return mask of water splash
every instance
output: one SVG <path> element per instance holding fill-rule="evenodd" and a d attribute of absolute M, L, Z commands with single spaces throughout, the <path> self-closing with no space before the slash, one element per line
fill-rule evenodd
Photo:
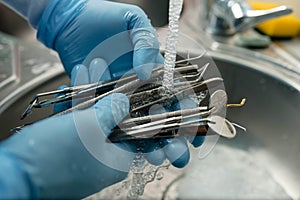
<path fill-rule="evenodd" d="M 173 80 L 175 63 L 176 59 L 177 47 L 179 35 L 179 19 L 183 4 L 183 0 L 170 0 L 169 9 L 169 22 L 167 38 L 166 44 L 165 55 L 164 71 L 163 84 L 165 91 L 166 94 L 171 93 L 173 90 Z"/>
<path fill-rule="evenodd" d="M 145 168 L 145 165 L 146 161 L 142 154 L 142 153 L 139 152 L 134 159 L 131 167 L 131 171 L 132 175 L 131 184 L 130 190 L 129 190 L 127 198 L 130 199 L 136 199 L 144 193 L 145 181 L 143 178 L 144 173 L 143 172 Z"/>
<path fill-rule="evenodd" d="M 170 162 L 166 160 L 163 164 L 159 166 L 155 166 L 148 163 L 141 152 L 139 152 L 136 156 L 132 164 L 131 169 L 129 176 L 129 177 L 130 178 L 125 181 L 126 187 L 123 187 L 124 189 L 128 189 L 127 198 L 128 199 L 132 200 L 137 199 L 144 194 L 144 189 L 148 183 L 155 181 L 155 179 L 160 180 L 163 178 L 163 173 L 159 171 L 162 168 L 167 168 L 170 166 Z"/>

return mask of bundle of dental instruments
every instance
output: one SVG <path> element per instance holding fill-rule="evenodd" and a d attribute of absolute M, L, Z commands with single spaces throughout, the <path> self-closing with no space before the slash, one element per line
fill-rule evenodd
<path fill-rule="evenodd" d="M 244 105 L 245 99 L 238 104 L 227 104 L 227 96 L 225 90 L 218 89 L 218 85 L 223 84 L 223 79 L 219 77 L 215 77 L 204 79 L 204 75 L 209 66 L 209 63 L 201 67 L 191 64 L 185 59 L 176 62 L 174 74 L 174 91 L 167 96 L 162 85 L 163 73 L 163 66 L 158 67 L 153 70 L 151 77 L 148 81 L 141 81 L 134 73 L 123 76 L 119 79 L 110 81 L 103 81 L 95 83 L 64 88 L 64 89 L 37 94 L 30 103 L 21 118 L 23 119 L 29 115 L 35 108 L 42 108 L 59 103 L 69 101 L 75 101 L 80 103 L 56 115 L 62 115 L 73 111 L 87 108 L 93 105 L 99 100 L 113 93 L 122 93 L 127 95 L 130 101 L 130 113 L 113 131 L 108 140 L 112 142 L 117 142 L 129 140 L 142 139 L 164 138 L 182 136 L 203 136 L 211 134 L 217 134 L 229 138 L 235 137 L 236 133 L 235 126 L 241 127 L 228 121 L 225 117 L 226 108 L 231 107 L 239 107 Z M 170 109 L 160 114 L 150 114 L 149 109 L 155 105 L 160 105 L 166 108 L 172 108 L 172 105 L 176 104 L 180 105 L 181 100 L 191 98 L 197 106 L 192 108 L 175 110 Z M 47 99 L 39 100 L 50 95 L 56 95 L 59 94 L 59 96 Z"/>

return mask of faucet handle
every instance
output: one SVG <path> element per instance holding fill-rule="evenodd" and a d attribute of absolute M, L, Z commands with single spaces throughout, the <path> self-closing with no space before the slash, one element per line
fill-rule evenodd
<path fill-rule="evenodd" d="M 249 10 L 247 11 L 245 16 L 243 22 L 239 24 L 237 24 L 237 28 L 236 26 L 237 31 L 243 31 L 248 29 L 254 27 L 262 22 L 266 21 L 270 19 L 276 18 L 282 16 L 292 13 L 292 9 L 286 6 L 281 6 L 270 9 L 264 10 Z"/>
<path fill-rule="evenodd" d="M 292 9 L 286 6 L 281 6 L 274 8 L 266 10 L 253 10 L 249 4 L 244 0 L 211 0 L 208 7 L 208 16 L 207 14 L 208 19 L 206 29 L 213 34 L 222 35 L 230 35 L 234 34 L 238 32 L 244 31 L 255 26 L 260 23 L 267 20 L 285 15 L 292 13 Z"/>

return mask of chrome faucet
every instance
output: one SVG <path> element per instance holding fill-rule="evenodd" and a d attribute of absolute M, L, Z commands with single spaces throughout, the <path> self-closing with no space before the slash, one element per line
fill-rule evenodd
<path fill-rule="evenodd" d="M 212 34 L 221 35 L 230 35 L 247 30 L 266 20 L 289 14 L 293 11 L 288 6 L 280 6 L 272 9 L 264 10 L 253 10 L 246 0 L 203 0 L 205 4 L 204 9 L 204 15 L 206 19 L 206 30 Z"/>

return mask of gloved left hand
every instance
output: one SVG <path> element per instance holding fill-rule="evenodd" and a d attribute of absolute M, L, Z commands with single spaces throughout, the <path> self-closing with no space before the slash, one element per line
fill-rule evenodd
<path fill-rule="evenodd" d="M 122 154 L 116 153 L 110 148 L 124 150 L 125 152 L 130 151 L 126 145 L 118 146 L 106 142 L 106 138 L 114 127 L 128 114 L 129 104 L 127 97 L 122 94 L 113 94 L 101 100 L 89 109 L 77 111 L 60 116 L 54 116 L 25 127 L 22 130 L 0 144 L 0 160 L 7 164 L 1 163 L 0 184 L 0 199 L 4 198 L 17 199 L 23 198 L 62 199 L 77 199 L 82 198 L 97 192 L 106 187 L 120 181 L 126 177 L 130 167 L 134 154 Z M 90 146 L 98 148 L 97 154 L 91 154 L 86 147 L 83 141 L 88 142 Z M 16 188 L 13 193 L 8 194 L 11 190 L 1 190 L 4 188 Z M 31 193 L 26 196 L 25 189 L 20 193 L 20 188 L 25 188 Z M 103 162 L 104 158 L 109 158 L 110 164 Z"/>
<path fill-rule="evenodd" d="M 38 25 L 38 39 L 43 42 L 46 46 L 57 51 L 65 68 L 66 72 L 70 75 L 74 66 L 78 64 L 82 64 L 94 48 L 101 45 L 93 54 L 89 59 L 88 63 L 95 58 L 103 58 L 109 66 L 112 79 L 120 77 L 129 70 L 134 69 L 140 79 L 144 80 L 149 79 L 153 66 L 163 64 L 163 58 L 159 51 L 159 45 L 155 31 L 145 13 L 139 7 L 132 5 L 100 0 L 50 0 L 43 13 Z"/>

